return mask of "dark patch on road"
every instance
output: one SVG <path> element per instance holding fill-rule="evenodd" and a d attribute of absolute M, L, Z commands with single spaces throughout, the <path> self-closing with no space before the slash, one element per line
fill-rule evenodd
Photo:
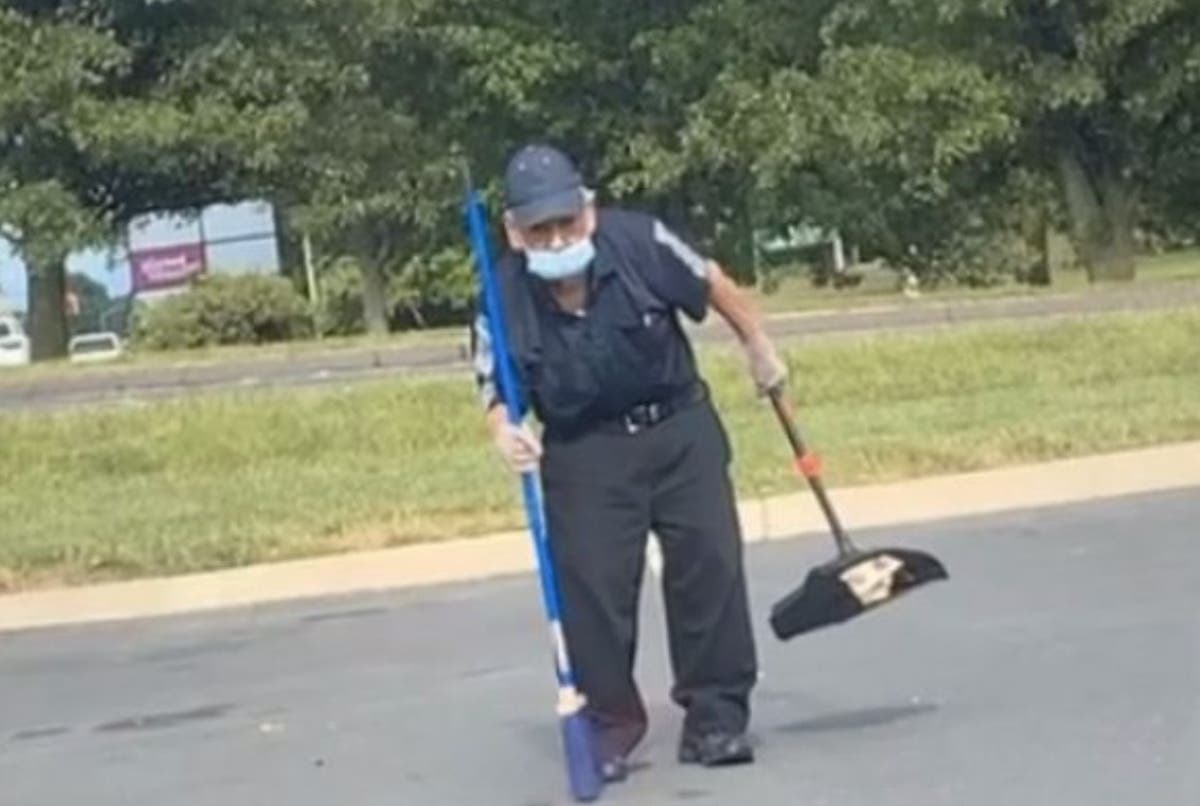
<path fill-rule="evenodd" d="M 903 720 L 935 713 L 939 706 L 929 703 L 907 705 L 878 707 L 839 712 L 790 723 L 779 727 L 779 732 L 792 733 L 818 733 L 866 729 L 881 726 Z"/>
<path fill-rule="evenodd" d="M 133 716 L 101 724 L 95 728 L 96 732 L 130 732 L 167 729 L 192 722 L 216 719 L 222 717 L 233 709 L 233 704 L 213 704 L 182 711 L 166 712 Z"/>
<path fill-rule="evenodd" d="M 11 736 L 11 741 L 31 741 L 41 739 L 57 737 L 69 733 L 70 729 L 64 726 L 49 726 L 18 731 Z"/>
<path fill-rule="evenodd" d="M 329 611 L 302 616 L 302 621 L 310 623 L 319 623 L 323 622 L 356 619 L 385 614 L 389 611 L 384 607 L 366 607 L 362 608 Z"/>

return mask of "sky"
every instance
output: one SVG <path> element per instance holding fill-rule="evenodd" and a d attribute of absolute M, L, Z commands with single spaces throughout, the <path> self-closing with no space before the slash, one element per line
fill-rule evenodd
<path fill-rule="evenodd" d="M 204 210 L 200 220 L 171 215 L 148 216 L 134 222 L 129 231 L 129 242 L 133 250 L 199 241 L 201 228 L 208 243 L 207 260 L 211 270 L 220 272 L 279 271 L 279 262 L 274 235 L 274 222 L 270 205 L 259 200 L 232 205 L 215 205 Z M 67 264 L 68 273 L 80 272 L 105 285 L 111 298 L 128 295 L 131 289 L 130 268 L 124 243 L 117 248 L 81 251 L 69 257 Z M 27 291 L 24 265 L 14 253 L 10 244 L 0 237 L 0 309 L 26 310 Z M 265 234 L 266 238 L 232 243 L 211 243 L 224 239 Z"/>

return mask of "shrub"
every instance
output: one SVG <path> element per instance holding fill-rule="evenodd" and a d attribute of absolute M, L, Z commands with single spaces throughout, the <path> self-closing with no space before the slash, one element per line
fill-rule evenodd
<path fill-rule="evenodd" d="M 312 329 L 306 302 L 287 279 L 279 276 L 214 274 L 201 277 L 188 291 L 151 303 L 139 303 L 132 332 L 134 344 L 149 349 L 173 349 L 235 344 L 253 344 L 294 339 L 311 335 Z"/>

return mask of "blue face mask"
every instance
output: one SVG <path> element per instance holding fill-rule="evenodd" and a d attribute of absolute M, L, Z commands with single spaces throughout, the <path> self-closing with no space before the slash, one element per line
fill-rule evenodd
<path fill-rule="evenodd" d="M 546 281 L 555 281 L 564 279 L 583 273 L 595 257 L 594 245 L 590 238 L 586 238 L 576 243 L 557 251 L 551 250 L 526 250 L 528 270 Z"/>

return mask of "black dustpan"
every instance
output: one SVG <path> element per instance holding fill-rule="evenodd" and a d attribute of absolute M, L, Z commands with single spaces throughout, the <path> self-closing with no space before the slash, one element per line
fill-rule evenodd
<path fill-rule="evenodd" d="M 807 452 L 783 397 L 781 388 L 771 392 L 772 404 L 791 444 L 798 469 L 808 481 L 828 521 L 838 549 L 838 555 L 832 560 L 811 570 L 802 585 L 773 606 L 770 618 L 771 629 L 781 641 L 810 631 L 842 622 L 894 600 L 905 592 L 929 582 L 949 578 L 942 563 L 930 554 L 906 548 L 878 548 L 863 550 L 854 545 L 844 531 L 830 501 L 820 476 L 820 462 L 816 455 Z"/>

